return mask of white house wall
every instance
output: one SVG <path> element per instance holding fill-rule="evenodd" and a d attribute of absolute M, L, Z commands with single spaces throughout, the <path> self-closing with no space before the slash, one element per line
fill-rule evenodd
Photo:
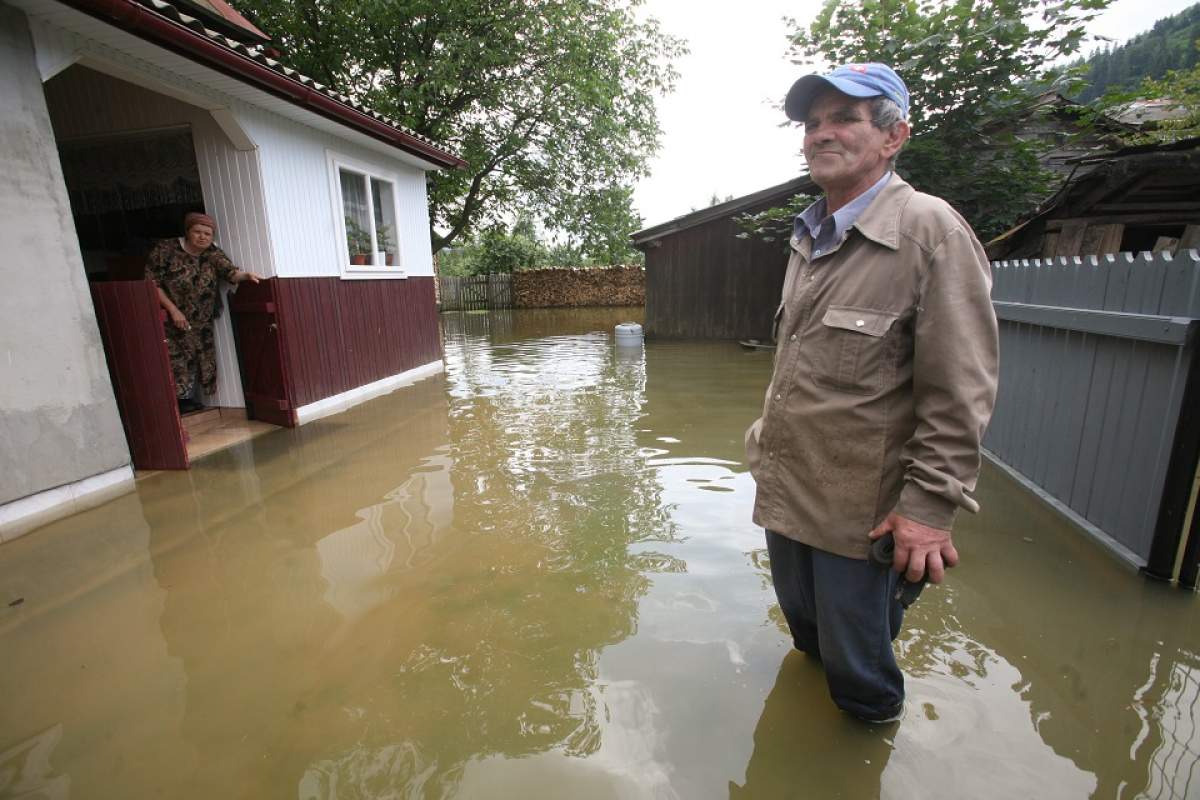
<path fill-rule="evenodd" d="M 238 105 L 235 116 L 259 147 L 277 272 L 280 277 L 307 277 L 338 276 L 347 253 L 337 223 L 338 207 L 331 196 L 328 157 L 330 151 L 372 166 L 376 171 L 396 177 L 398 246 L 405 275 L 433 276 L 424 170 L 269 112 Z"/>
<path fill-rule="evenodd" d="M 97 135 L 145 130 L 186 124 L 191 127 L 200 179 L 207 212 L 216 219 L 218 226 L 217 242 L 239 267 L 268 276 L 276 274 L 269 235 L 258 150 L 237 150 L 208 111 L 77 65 L 46 83 L 45 89 L 57 138 L 61 141 Z M 218 360 L 218 383 L 216 395 L 209 401 L 225 407 L 242 407 L 244 402 L 230 323 L 227 313 L 215 322 L 215 332 Z"/>

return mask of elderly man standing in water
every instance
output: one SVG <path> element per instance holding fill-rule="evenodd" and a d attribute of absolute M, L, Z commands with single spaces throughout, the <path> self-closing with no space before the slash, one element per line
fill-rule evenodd
<path fill-rule="evenodd" d="M 959 562 L 950 534 L 957 509 L 979 510 L 972 493 L 980 466 L 980 442 L 993 407 L 997 383 L 998 337 L 987 257 L 968 223 L 942 199 L 917 192 L 894 172 L 896 158 L 909 136 L 907 87 L 888 65 L 872 63 L 841 66 L 828 75 L 805 75 L 791 87 L 784 105 L 789 118 L 804 125 L 803 150 L 812 177 L 825 195 L 796 218 L 781 303 L 775 315 L 776 360 L 762 415 L 747 432 L 747 454 L 757 486 L 753 520 L 765 528 L 773 583 L 796 647 L 823 664 L 832 700 L 844 711 L 872 723 L 898 719 L 903 709 L 904 680 L 891 649 L 904 615 L 896 594 L 898 580 L 942 582 L 945 569 Z M 894 570 L 878 567 L 866 559 L 873 540 L 890 534 L 894 539 Z"/>

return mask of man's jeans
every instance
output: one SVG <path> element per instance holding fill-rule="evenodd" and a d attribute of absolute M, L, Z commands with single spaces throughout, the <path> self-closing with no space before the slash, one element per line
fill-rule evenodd
<path fill-rule="evenodd" d="M 891 647 L 902 626 L 903 608 L 893 596 L 899 574 L 860 560 L 830 554 L 767 530 L 766 535 L 774 588 L 797 648 L 822 661 L 832 699 L 842 709 L 862 719 L 886 719 L 899 712 L 904 698 L 904 681 Z"/>

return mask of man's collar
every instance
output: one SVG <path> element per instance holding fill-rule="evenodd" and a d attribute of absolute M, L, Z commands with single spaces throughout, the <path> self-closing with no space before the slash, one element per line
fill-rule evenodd
<path fill-rule="evenodd" d="M 803 238 L 806 234 L 811 235 L 817 230 L 826 216 L 826 200 L 823 195 L 810 205 L 794 218 L 793 238 Z"/>
<path fill-rule="evenodd" d="M 890 249 L 895 250 L 899 248 L 899 222 L 908 198 L 914 193 L 913 188 L 897 174 L 893 173 L 893 177 L 881 190 L 866 209 L 860 214 L 854 225 L 864 237 Z"/>
<path fill-rule="evenodd" d="M 862 227 L 868 211 L 878 205 L 875 201 L 890 187 L 898 183 L 908 185 L 893 171 L 888 171 L 874 184 L 831 215 L 827 215 L 827 199 L 824 195 L 795 217 L 793 227 L 792 246 L 796 247 L 807 235 L 814 239 L 818 238 L 816 233 L 831 217 L 835 230 L 834 239 L 840 241 L 851 227 L 856 227 L 869 238 L 893 249 L 898 248 L 898 238 L 894 241 L 870 233 Z M 830 235 L 828 231 L 821 229 L 822 239 Z"/>

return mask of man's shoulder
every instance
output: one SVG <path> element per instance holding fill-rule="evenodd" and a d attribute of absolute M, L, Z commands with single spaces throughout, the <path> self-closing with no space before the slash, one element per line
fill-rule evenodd
<path fill-rule="evenodd" d="M 969 223 L 945 200 L 937 196 L 919 191 L 913 190 L 906 203 L 900 218 L 900 234 L 927 251 L 935 250 L 947 237 L 956 234 L 964 234 L 974 239 L 975 235 Z"/>

